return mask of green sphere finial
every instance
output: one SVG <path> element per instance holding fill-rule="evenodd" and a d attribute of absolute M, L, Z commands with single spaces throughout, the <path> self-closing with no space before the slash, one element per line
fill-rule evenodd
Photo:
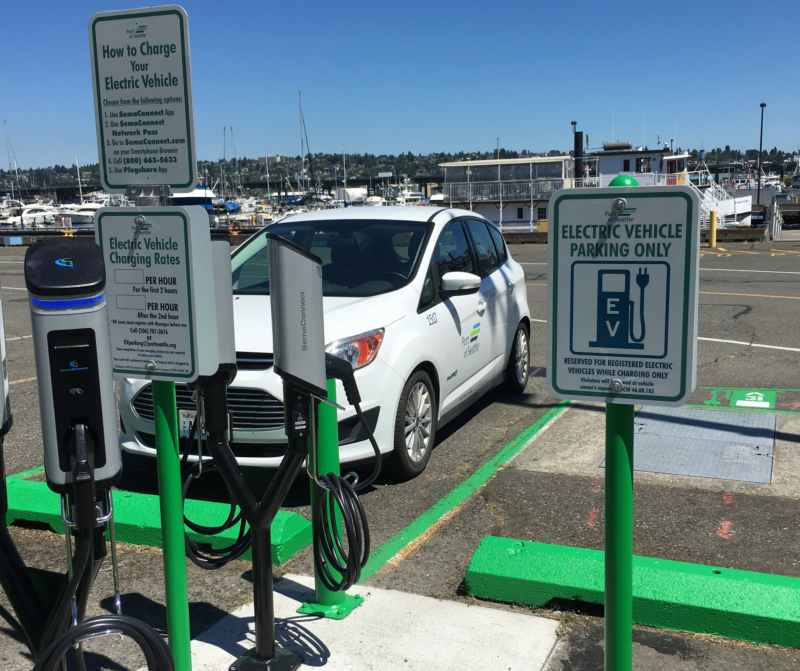
<path fill-rule="evenodd" d="M 619 174 L 609 182 L 609 187 L 636 187 L 640 186 L 638 181 L 632 176 L 624 174 Z"/>

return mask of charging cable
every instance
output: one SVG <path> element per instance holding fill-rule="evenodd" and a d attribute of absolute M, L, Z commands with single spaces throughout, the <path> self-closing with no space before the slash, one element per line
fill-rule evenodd
<path fill-rule="evenodd" d="M 73 463 L 73 495 L 76 535 L 75 553 L 72 560 L 72 570 L 68 581 L 61 592 L 45 626 L 41 641 L 45 649 L 37 657 L 34 671 L 56 671 L 70 652 L 74 650 L 80 670 L 86 668 L 82 651 L 78 645 L 81 641 L 112 633 L 123 634 L 133 639 L 140 647 L 151 671 L 172 671 L 174 667 L 169 649 L 158 633 L 150 625 L 130 617 L 121 615 L 105 615 L 77 622 L 73 622 L 73 603 L 78 602 L 77 618 L 82 616 L 93 578 L 94 552 L 94 536 L 97 522 L 96 496 L 91 449 L 91 438 L 85 425 L 80 424 L 73 427 L 74 448 Z M 66 532 L 71 533 L 68 526 Z"/>
<path fill-rule="evenodd" d="M 343 476 L 333 473 L 321 474 L 317 477 L 309 474 L 321 490 L 315 501 L 314 518 L 320 520 L 318 527 L 314 529 L 314 558 L 316 574 L 327 588 L 333 591 L 344 591 L 356 584 L 369 557 L 370 547 L 370 535 L 366 513 L 358 495 L 374 483 L 381 471 L 382 457 L 379 447 L 360 407 L 361 399 L 351 364 L 340 357 L 327 353 L 325 357 L 327 377 L 341 380 L 349 404 L 354 408 L 359 421 L 367 434 L 375 455 L 372 472 L 366 479 L 359 481 L 357 474 L 353 472 Z M 342 536 L 347 540 L 346 548 L 342 541 Z M 313 449 L 317 448 L 315 440 Z"/>
<path fill-rule="evenodd" d="M 225 532 L 239 524 L 239 529 L 236 539 L 228 545 L 217 547 L 209 546 L 203 547 L 186 533 L 186 556 L 198 567 L 208 570 L 220 569 L 230 562 L 246 553 L 251 544 L 252 534 L 250 526 L 244 518 L 240 508 L 234 503 L 235 497 L 226 479 L 221 478 L 225 484 L 230 503 L 228 514 L 225 520 L 217 525 L 203 525 L 189 519 L 185 511 L 185 503 L 192 484 L 202 476 L 204 472 L 217 472 L 217 468 L 212 457 L 205 457 L 202 450 L 203 432 L 198 430 L 198 419 L 202 413 L 198 412 L 194 419 L 188 440 L 181 447 L 183 465 L 188 464 L 189 446 L 195 441 L 198 447 L 196 465 L 185 478 L 183 484 L 183 514 L 184 524 L 192 531 L 203 536 L 215 536 Z M 198 394 L 198 403 L 202 409 L 203 400 L 202 396 Z"/>
<path fill-rule="evenodd" d="M 366 513 L 358 495 L 372 486 L 381 472 L 382 454 L 361 408 L 361 398 L 351 365 L 346 360 L 326 353 L 326 376 L 342 381 L 348 403 L 355 409 L 356 415 L 366 434 L 375 455 L 372 472 L 362 481 L 354 471 L 345 475 L 328 473 L 315 476 L 309 471 L 309 476 L 320 489 L 315 505 L 314 516 L 321 522 L 314 533 L 314 554 L 316 571 L 327 588 L 333 591 L 345 591 L 359 581 L 361 570 L 368 560 L 370 548 L 370 535 Z M 184 512 L 184 522 L 189 529 L 205 536 L 215 536 L 239 525 L 237 537 L 231 544 L 221 547 L 203 547 L 186 534 L 186 556 L 197 566 L 210 570 L 221 568 L 231 561 L 240 557 L 248 550 L 252 542 L 252 530 L 244 518 L 226 478 L 222 478 L 225 483 L 231 503 L 226 519 L 218 525 L 201 525 L 189 519 Z M 192 483 L 206 473 L 218 470 L 212 457 L 203 454 L 204 429 L 198 425 L 198 418 L 203 415 L 204 400 L 200 392 L 197 399 L 199 412 L 193 423 L 188 440 L 182 442 L 181 448 L 183 465 L 187 464 L 192 442 L 198 443 L 197 464 L 184 481 L 183 489 L 184 505 Z"/>

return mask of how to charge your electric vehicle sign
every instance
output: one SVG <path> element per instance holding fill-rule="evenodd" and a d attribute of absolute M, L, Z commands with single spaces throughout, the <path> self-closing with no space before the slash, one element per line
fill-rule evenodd
<path fill-rule="evenodd" d="M 593 189 L 560 190 L 551 200 L 550 347 L 547 379 L 556 395 L 566 398 L 596 397 L 610 402 L 681 404 L 694 389 L 696 377 L 697 278 L 699 253 L 699 200 L 688 186 Z"/>
<path fill-rule="evenodd" d="M 208 315 L 198 324 L 196 298 L 213 294 L 210 243 L 207 212 L 200 207 L 109 208 L 100 211 L 97 218 L 97 240 L 102 249 L 106 272 L 106 293 L 113 367 L 114 373 L 163 380 L 191 380 L 216 368 L 216 359 L 205 366 L 211 347 L 216 352 L 215 315 Z"/>
<path fill-rule="evenodd" d="M 166 6 L 157 8 L 101 13 L 92 18 L 89 31 L 101 183 L 105 190 L 121 192 L 131 186 L 169 185 L 176 189 L 191 189 L 196 181 L 196 163 L 193 120 L 187 15 L 180 6 Z"/>

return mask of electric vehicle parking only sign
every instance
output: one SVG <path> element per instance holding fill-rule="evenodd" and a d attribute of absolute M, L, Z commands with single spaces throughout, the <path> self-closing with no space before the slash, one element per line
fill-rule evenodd
<path fill-rule="evenodd" d="M 699 203 L 696 195 L 688 186 L 561 190 L 551 199 L 550 354 L 547 367 L 549 384 L 556 395 L 566 398 L 597 398 L 612 402 L 629 403 L 682 404 L 696 385 L 697 280 L 699 255 Z"/>

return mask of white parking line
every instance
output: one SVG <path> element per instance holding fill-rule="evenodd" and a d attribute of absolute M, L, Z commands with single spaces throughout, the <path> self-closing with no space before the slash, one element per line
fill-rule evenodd
<path fill-rule="evenodd" d="M 9 382 L 9 386 L 19 384 L 31 382 L 36 381 L 37 378 L 35 376 L 33 377 L 23 378 L 15 380 L 13 380 Z"/>
<path fill-rule="evenodd" d="M 522 264 L 523 266 L 527 265 L 549 265 L 549 263 L 547 262 L 519 262 L 521 266 Z"/>
<path fill-rule="evenodd" d="M 13 287 L 2 285 L 0 287 L 4 290 L 9 290 L 24 291 L 28 292 L 26 287 Z"/>
<path fill-rule="evenodd" d="M 755 348 L 794 352 L 800 352 L 800 348 L 784 346 L 779 346 L 726 339 L 719 339 L 704 337 L 698 337 L 698 340 L 725 344 L 729 344 Z"/>
<path fill-rule="evenodd" d="M 698 340 L 702 341 L 733 345 L 756 348 L 792 352 L 800 352 L 800 348 L 784 346 L 780 346 L 726 339 L 721 339 L 698 336 Z M 547 324 L 549 320 L 538 319 L 532 318 L 531 321 L 538 324 Z"/>
<path fill-rule="evenodd" d="M 25 261 L 5 260 L 0 260 L 0 264 L 23 264 L 24 262 Z"/>
<path fill-rule="evenodd" d="M 716 268 L 706 267 L 701 267 L 699 270 L 709 272 L 727 272 L 750 273 L 778 274 L 793 275 L 800 275 L 800 271 L 789 271 L 767 270 L 745 269 Z"/>
<path fill-rule="evenodd" d="M 6 342 L 11 342 L 23 340 L 32 338 L 32 335 L 25 335 L 21 336 L 12 336 L 5 338 Z"/>

